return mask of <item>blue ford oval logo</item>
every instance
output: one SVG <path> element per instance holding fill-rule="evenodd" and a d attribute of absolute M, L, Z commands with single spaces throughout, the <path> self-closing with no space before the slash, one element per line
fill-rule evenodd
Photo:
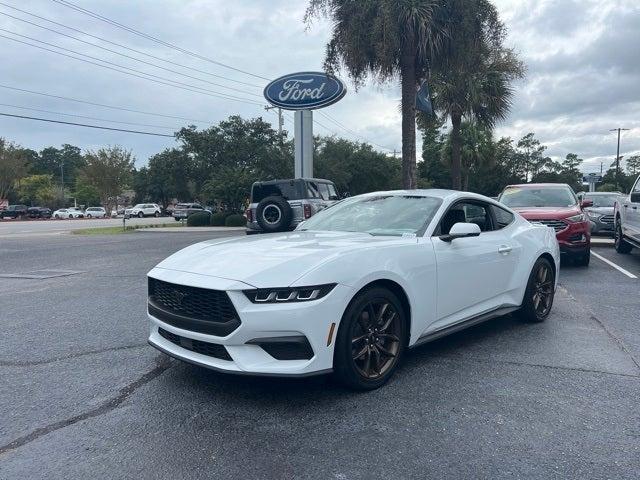
<path fill-rule="evenodd" d="M 291 110 L 316 109 L 330 105 L 340 100 L 346 93 L 346 86 L 337 78 L 322 72 L 300 72 L 286 75 L 272 81 L 264 88 L 264 96 L 270 103 L 281 108 Z"/>

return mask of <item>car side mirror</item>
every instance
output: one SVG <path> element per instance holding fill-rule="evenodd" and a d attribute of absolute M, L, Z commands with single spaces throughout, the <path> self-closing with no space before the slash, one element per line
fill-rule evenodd
<path fill-rule="evenodd" d="M 582 208 L 592 207 L 593 205 L 593 201 L 591 200 L 585 199 L 580 202 L 581 209 Z"/>
<path fill-rule="evenodd" d="M 479 236 L 481 232 L 480 228 L 477 224 L 473 223 L 468 223 L 458 222 L 453 225 L 450 230 L 448 234 L 442 235 L 438 238 L 446 242 L 450 242 L 453 240 L 458 238 L 475 237 Z"/>
<path fill-rule="evenodd" d="M 630 194 L 630 201 L 634 203 L 640 203 L 640 192 L 634 192 Z"/>

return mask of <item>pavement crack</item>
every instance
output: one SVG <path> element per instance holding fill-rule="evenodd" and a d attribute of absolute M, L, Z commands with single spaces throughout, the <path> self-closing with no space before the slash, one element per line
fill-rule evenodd
<path fill-rule="evenodd" d="M 585 306 L 585 310 L 589 313 L 591 320 L 595 321 L 614 342 L 618 345 L 620 349 L 628 355 L 635 366 L 640 373 L 640 362 L 627 347 L 625 343 L 609 329 L 601 319 L 591 310 Z M 565 288 L 567 287 L 562 286 L 563 293 L 564 293 L 571 299 L 576 302 L 580 302 Z"/>
<path fill-rule="evenodd" d="M 587 373 L 592 373 L 625 377 L 640 378 L 640 375 L 636 375 L 625 373 L 612 372 L 600 370 L 584 368 L 572 367 L 558 366 L 525 362 L 518 362 L 520 361 L 493 359 L 489 360 L 475 357 L 475 360 L 489 363 L 494 362 L 522 366 L 526 366 L 549 369 L 567 371 L 571 371 Z"/>
<path fill-rule="evenodd" d="M 146 347 L 148 343 L 141 343 L 115 347 L 111 347 L 74 353 L 49 359 L 33 361 L 10 361 L 0 360 L 0 366 L 7 367 L 22 367 L 37 366 L 74 358 L 108 352 L 138 348 Z"/>
<path fill-rule="evenodd" d="M 41 437 L 60 429 L 67 427 L 82 421 L 100 416 L 114 410 L 126 400 L 138 389 L 164 373 L 171 365 L 170 357 L 163 355 L 156 358 L 156 366 L 150 371 L 146 373 L 133 382 L 121 388 L 117 396 L 104 402 L 96 408 L 75 416 L 51 424 L 37 429 L 28 434 L 18 438 L 7 444 L 0 447 L 0 456 L 34 441 Z"/>

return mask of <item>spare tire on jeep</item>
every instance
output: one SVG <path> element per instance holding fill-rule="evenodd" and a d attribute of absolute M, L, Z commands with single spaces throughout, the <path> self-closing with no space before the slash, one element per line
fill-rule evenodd
<path fill-rule="evenodd" d="M 269 196 L 260 201 L 256 208 L 256 220 L 260 226 L 264 231 L 269 233 L 285 231 L 289 229 L 293 218 L 293 213 L 290 205 L 282 196 Z"/>

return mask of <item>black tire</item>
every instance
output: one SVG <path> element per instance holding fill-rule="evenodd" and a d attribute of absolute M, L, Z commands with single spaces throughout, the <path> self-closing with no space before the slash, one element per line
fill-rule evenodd
<path fill-rule="evenodd" d="M 359 293 L 351 302 L 343 315 L 337 335 L 334 352 L 334 374 L 341 383 L 353 389 L 362 390 L 370 390 L 378 388 L 388 381 L 399 365 L 406 347 L 408 331 L 408 321 L 401 303 L 394 293 L 384 288 L 375 287 Z M 365 374 L 373 360 L 379 368 L 378 373 L 374 364 L 370 375 Z M 385 322 L 390 322 L 383 330 Z M 372 325 L 377 326 L 373 333 Z M 386 304 L 386 309 L 381 307 Z M 363 366 L 358 364 L 363 361 Z"/>
<path fill-rule="evenodd" d="M 92 218 L 92 215 L 91 214 L 87 214 L 87 218 L 90 219 Z"/>
<path fill-rule="evenodd" d="M 157 218 L 160 216 L 159 212 L 156 211 L 154 214 L 154 217 Z"/>
<path fill-rule="evenodd" d="M 142 218 L 144 217 L 144 213 L 143 212 L 139 212 L 137 216 L 139 217 L 137 218 Z"/>
<path fill-rule="evenodd" d="M 291 207 L 287 201 L 282 197 L 278 196 L 271 196 L 265 198 L 258 203 L 256 210 L 256 219 L 262 230 L 269 233 L 278 232 L 289 230 L 292 222 L 293 214 Z"/>
<path fill-rule="evenodd" d="M 174 216 L 175 221 L 179 222 L 181 220 L 179 218 L 175 217 Z"/>
<path fill-rule="evenodd" d="M 614 235 L 614 243 L 616 252 L 622 254 L 626 254 L 630 253 L 633 247 L 631 244 L 625 241 L 622 232 L 621 226 L 618 218 L 616 229 Z"/>
<path fill-rule="evenodd" d="M 543 322 L 548 316 L 552 308 L 555 292 L 555 272 L 553 267 L 547 258 L 540 257 L 535 263 L 530 274 L 522 305 L 518 313 L 521 318 L 530 322 Z M 542 279 L 540 272 L 542 268 L 546 270 L 546 275 Z M 540 303 L 543 303 L 544 308 L 540 309 Z M 541 299 L 540 294 L 544 292 L 545 295 Z M 536 303 L 536 294 L 538 300 Z"/>
<path fill-rule="evenodd" d="M 589 266 L 591 254 L 590 256 L 590 251 L 589 249 L 586 253 L 580 254 L 575 256 L 574 261 L 575 265 L 585 267 Z"/>

